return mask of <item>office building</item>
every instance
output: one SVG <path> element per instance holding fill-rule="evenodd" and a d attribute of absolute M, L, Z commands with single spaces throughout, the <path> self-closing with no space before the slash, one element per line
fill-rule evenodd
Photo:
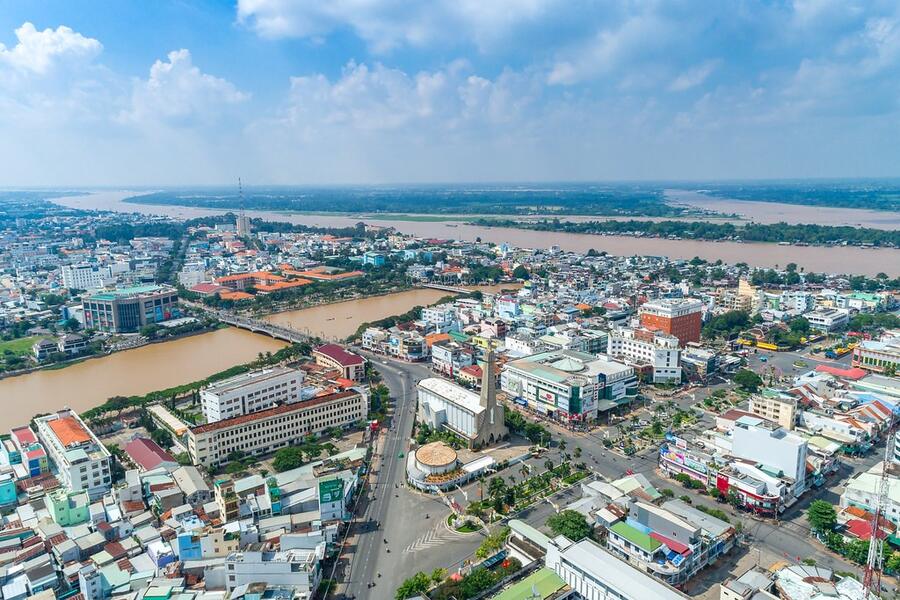
<path fill-rule="evenodd" d="M 306 401 L 280 405 L 257 412 L 196 426 L 188 430 L 188 448 L 193 464 L 206 466 L 217 465 L 226 461 L 228 456 L 236 451 L 249 455 L 258 455 L 270 453 L 280 448 L 300 443 L 306 435 L 321 433 L 328 428 L 348 426 L 366 417 L 368 408 L 366 397 L 358 391 L 350 390 L 317 397 Z"/>
<path fill-rule="evenodd" d="M 794 497 L 798 497 L 806 490 L 806 468 L 808 444 L 805 439 L 769 422 L 752 417 L 742 417 L 735 422 L 732 434 L 732 453 L 735 458 L 755 461 L 761 470 L 770 472 L 774 476 L 784 476 L 794 481 L 793 490 Z"/>
<path fill-rule="evenodd" d="M 688 597 L 657 579 L 623 561 L 593 541 L 588 539 L 575 543 L 562 536 L 549 541 L 546 551 L 546 566 L 552 570 L 583 598 L 593 600 L 684 600 Z"/>
<path fill-rule="evenodd" d="M 277 367 L 242 374 L 214 383 L 201 390 L 200 395 L 202 411 L 208 423 L 215 422 L 261 411 L 278 404 L 285 404 L 298 401 L 304 378 L 304 371 L 282 367 Z"/>
<path fill-rule="evenodd" d="M 72 492 L 86 491 L 92 500 L 103 496 L 111 488 L 110 454 L 106 448 L 88 428 L 74 411 L 64 409 L 58 412 L 36 418 L 35 423 L 39 437 L 56 468 L 56 475 L 60 482 Z"/>
<path fill-rule="evenodd" d="M 517 403 L 546 416 L 565 421 L 588 421 L 630 402 L 637 394 L 637 379 L 633 368 L 604 356 L 600 357 L 570 350 L 554 350 L 507 362 L 501 374 L 501 388 Z"/>
<path fill-rule="evenodd" d="M 365 370 L 366 360 L 362 357 L 354 353 L 349 351 L 337 344 L 326 344 L 313 349 L 313 356 L 317 364 L 333 369 L 337 369 L 341 371 L 341 376 L 355 382 L 359 382 L 365 379 Z"/>
<path fill-rule="evenodd" d="M 846 327 L 849 322 L 849 311 L 844 309 L 832 308 L 824 308 L 803 314 L 809 323 L 810 328 L 826 333 L 829 333 Z"/>
<path fill-rule="evenodd" d="M 691 299 L 662 299 L 644 303 L 639 309 L 640 325 L 648 329 L 657 330 L 676 337 L 682 346 L 690 342 L 699 342 L 701 337 L 702 313 L 702 304 L 699 300 Z"/>
<path fill-rule="evenodd" d="M 633 363 L 638 366 L 649 365 L 652 370 L 652 383 L 681 383 L 682 375 L 680 360 L 679 338 L 660 332 L 642 328 L 617 328 L 611 332 L 609 336 L 607 352 L 610 357 Z"/>
<path fill-rule="evenodd" d="M 444 428 L 458 435 L 467 441 L 470 447 L 477 448 L 496 443 L 508 436 L 508 431 L 504 422 L 503 408 L 496 403 L 496 377 L 494 373 L 493 351 L 489 350 L 483 367 L 481 392 L 477 394 L 457 384 L 438 378 L 427 378 L 420 381 L 417 385 L 419 410 L 418 420 L 438 429 Z"/>
<path fill-rule="evenodd" d="M 320 561 L 324 558 L 326 542 L 322 542 L 313 549 L 294 549 L 276 552 L 236 552 L 226 557 L 226 589 L 230 593 L 240 586 L 252 586 L 256 584 L 264 584 L 270 586 L 288 586 L 298 597 L 311 598 L 315 592 L 321 579 Z"/>
<path fill-rule="evenodd" d="M 85 296 L 82 302 L 86 328 L 111 333 L 124 333 L 137 332 L 145 325 L 162 322 L 178 316 L 177 304 L 178 300 L 177 291 L 174 287 L 166 285 L 143 285 L 96 293 Z"/>

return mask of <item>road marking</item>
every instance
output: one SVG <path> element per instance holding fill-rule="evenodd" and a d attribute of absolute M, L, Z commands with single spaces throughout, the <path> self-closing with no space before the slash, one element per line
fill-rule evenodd
<path fill-rule="evenodd" d="M 417 540 L 405 548 L 405 553 L 412 553 L 428 549 L 433 547 L 442 545 L 449 541 L 459 539 L 455 534 L 449 530 L 443 522 L 439 522 L 437 525 L 427 532 Z"/>

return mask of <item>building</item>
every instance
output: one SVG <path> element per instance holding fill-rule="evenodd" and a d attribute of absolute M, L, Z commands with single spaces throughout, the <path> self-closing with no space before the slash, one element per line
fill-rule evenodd
<path fill-rule="evenodd" d="M 546 416 L 565 421 L 588 421 L 630 402 L 637 395 L 637 379 L 633 368 L 605 357 L 601 357 L 569 350 L 554 350 L 507 362 L 501 374 L 501 389 L 517 403 Z"/>
<path fill-rule="evenodd" d="M 263 589 L 267 586 L 286 586 L 293 589 L 293 597 L 312 598 L 321 579 L 320 561 L 324 558 L 326 543 L 322 542 L 313 549 L 295 549 L 277 552 L 239 552 L 229 555 L 226 559 L 226 589 L 231 594 L 241 585 L 251 587 L 256 584 L 263 584 Z"/>
<path fill-rule="evenodd" d="M 470 366 L 474 363 L 473 353 L 472 349 L 457 342 L 452 340 L 445 341 L 434 343 L 431 348 L 431 353 L 432 369 L 436 372 L 449 378 L 455 378 L 458 373 L 464 368 Z"/>
<path fill-rule="evenodd" d="M 680 364 L 680 354 L 679 341 L 677 337 L 660 332 L 647 329 L 619 328 L 612 331 L 609 336 L 607 352 L 610 357 L 652 367 L 652 383 L 680 383 L 682 379 L 682 370 Z"/>
<path fill-rule="evenodd" d="M 737 458 L 755 461 L 763 471 L 774 469 L 774 475 L 782 474 L 794 481 L 793 492 L 794 497 L 798 497 L 806 490 L 806 473 L 808 446 L 806 439 L 761 419 L 750 417 L 742 417 L 736 421 L 732 434 L 732 453 Z"/>
<path fill-rule="evenodd" d="M 87 491 L 92 500 L 100 497 L 107 493 L 111 486 L 110 454 L 106 448 L 87 427 L 76 413 L 68 409 L 64 409 L 58 412 L 36 418 L 35 423 L 38 435 L 56 468 L 56 475 L 60 482 L 72 492 Z"/>
<path fill-rule="evenodd" d="M 64 489 L 56 489 L 45 496 L 44 502 L 55 523 L 62 527 L 68 527 L 88 522 L 90 518 L 90 501 L 86 492 L 70 492 Z"/>
<path fill-rule="evenodd" d="M 880 373 L 900 373 L 900 336 L 886 337 L 880 341 L 870 340 L 863 341 L 854 349 L 852 359 L 852 366 Z"/>
<path fill-rule="evenodd" d="M 178 466 L 177 460 L 167 451 L 162 448 L 155 442 L 151 439 L 140 437 L 136 437 L 126 444 L 124 448 L 125 452 L 138 467 L 143 471 L 151 471 L 158 468 L 162 468 L 168 471 L 174 471 Z"/>
<path fill-rule="evenodd" d="M 313 349 L 313 355 L 317 364 L 330 368 L 339 369 L 343 375 L 340 376 L 355 382 L 359 382 L 365 380 L 365 370 L 366 360 L 362 357 L 354 353 L 349 351 L 337 344 L 326 344 Z"/>
<path fill-rule="evenodd" d="M 83 352 L 88 348 L 90 340 L 86 337 L 75 333 L 70 333 L 62 336 L 57 343 L 57 351 L 65 354 L 69 356 L 77 355 Z"/>
<path fill-rule="evenodd" d="M 488 350 L 483 370 L 481 392 L 477 394 L 463 387 L 440 378 L 427 378 L 420 381 L 417 385 L 419 410 L 417 419 L 436 428 L 444 428 L 458 435 L 467 441 L 470 447 L 477 448 L 496 443 L 508 436 L 503 410 L 496 402 L 496 377 L 494 373 L 493 350 Z"/>
<path fill-rule="evenodd" d="M 841 508 L 854 506 L 870 512 L 875 510 L 880 481 L 884 463 L 880 462 L 871 467 L 868 471 L 860 472 L 851 477 L 845 486 L 840 499 Z M 887 498 L 886 505 L 881 507 L 883 516 L 896 525 L 900 526 L 900 479 L 895 468 L 889 467 Z"/>
<path fill-rule="evenodd" d="M 75 265 L 66 265 L 61 268 L 62 282 L 64 287 L 70 290 L 92 290 L 104 287 L 108 282 L 112 281 L 113 276 L 109 267 L 101 267 L 86 263 L 82 263 Z"/>
<path fill-rule="evenodd" d="M 252 413 L 267 409 L 277 404 L 286 404 L 298 401 L 304 378 L 304 371 L 283 367 L 277 367 L 242 374 L 214 383 L 201 390 L 200 395 L 202 411 L 207 422 L 211 423 Z"/>
<path fill-rule="evenodd" d="M 236 233 L 238 237 L 249 237 L 251 233 L 251 222 L 250 217 L 242 213 L 236 217 Z"/>
<path fill-rule="evenodd" d="M 177 304 L 178 300 L 177 291 L 174 287 L 166 285 L 145 285 L 123 288 L 86 295 L 82 301 L 86 328 L 111 333 L 122 333 L 137 332 L 143 326 L 168 320 L 178 316 Z"/>
<path fill-rule="evenodd" d="M 552 570 L 583 598 L 594 600 L 685 600 L 687 596 L 617 557 L 593 541 L 588 539 L 575 543 L 562 536 L 559 536 L 548 543 L 546 555 L 546 566 Z"/>
<path fill-rule="evenodd" d="M 653 330 L 658 330 L 676 337 L 682 346 L 690 342 L 699 342 L 701 338 L 702 312 L 702 304 L 699 300 L 691 299 L 662 299 L 648 302 L 640 306 L 639 313 L 641 326 Z"/>
<path fill-rule="evenodd" d="M 193 464 L 208 466 L 222 464 L 232 452 L 239 451 L 251 456 L 270 453 L 280 448 L 300 443 L 306 435 L 319 433 L 329 428 L 348 426 L 367 417 L 368 399 L 359 391 L 349 390 L 317 397 L 306 401 L 280 405 L 257 412 L 196 426 L 188 430 L 188 448 Z"/>
<path fill-rule="evenodd" d="M 793 430 L 797 422 L 797 398 L 768 388 L 750 397 L 749 411 L 788 430 Z"/>
<path fill-rule="evenodd" d="M 810 328 L 829 333 L 846 327 L 849 322 L 849 311 L 844 309 L 832 308 L 822 308 L 802 315 L 809 321 Z"/>

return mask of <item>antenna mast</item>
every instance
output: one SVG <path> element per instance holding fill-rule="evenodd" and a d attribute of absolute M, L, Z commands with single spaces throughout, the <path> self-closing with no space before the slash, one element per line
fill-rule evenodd
<path fill-rule="evenodd" d="M 887 436 L 884 454 L 884 460 L 882 464 L 882 472 L 878 484 L 871 526 L 871 534 L 863 585 L 868 597 L 879 598 L 881 591 L 881 576 L 883 568 L 883 543 L 879 537 L 880 527 L 883 513 L 888 503 L 889 483 L 888 467 L 891 459 L 891 450 L 894 443 L 894 434 Z"/>

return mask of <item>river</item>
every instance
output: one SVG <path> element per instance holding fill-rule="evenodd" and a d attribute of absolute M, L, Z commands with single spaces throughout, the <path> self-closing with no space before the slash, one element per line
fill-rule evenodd
<path fill-rule="evenodd" d="M 132 396 L 173 387 L 201 379 L 235 365 L 251 361 L 261 352 L 274 352 L 285 346 L 284 342 L 236 328 L 226 328 L 141 347 L 83 361 L 61 369 L 43 370 L 0 380 L 0 398 L 4 404 L 0 418 L 0 431 L 6 431 L 11 427 L 27 423 L 35 414 L 50 412 L 67 406 L 80 412 L 93 407 L 116 395 Z"/>
<path fill-rule="evenodd" d="M 866 249 L 853 247 L 782 246 L 770 243 L 714 242 L 566 233 L 468 225 L 463 222 L 414 221 L 399 219 L 364 217 L 353 215 L 318 215 L 257 211 L 247 211 L 248 215 L 269 220 L 320 226 L 343 227 L 352 226 L 362 219 L 373 225 L 393 227 L 402 232 L 428 238 L 470 240 L 480 239 L 487 242 L 508 243 L 525 248 L 546 248 L 555 244 L 566 250 L 584 252 L 591 248 L 622 256 L 646 255 L 667 256 L 673 259 L 689 259 L 696 256 L 711 261 L 722 260 L 727 263 L 743 262 L 755 267 L 783 266 L 792 262 L 808 271 L 859 274 L 873 276 L 882 271 L 892 276 L 900 275 L 900 249 Z M 56 203 L 73 208 L 105 210 L 187 218 L 220 214 L 228 211 L 185 207 L 124 203 L 123 198 L 139 194 L 130 192 L 101 192 L 85 196 L 54 199 Z M 755 210 L 764 211 L 770 203 L 750 203 L 761 205 Z"/>

